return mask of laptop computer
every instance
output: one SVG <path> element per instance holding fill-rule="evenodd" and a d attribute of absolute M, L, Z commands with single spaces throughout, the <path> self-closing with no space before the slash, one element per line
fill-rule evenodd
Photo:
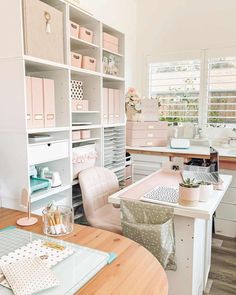
<path fill-rule="evenodd" d="M 212 147 L 210 147 L 210 158 L 208 168 L 209 168 L 209 172 L 203 172 L 199 171 L 198 166 L 196 166 L 196 171 L 194 171 L 194 166 L 191 166 L 191 170 L 183 170 L 182 174 L 183 180 L 185 180 L 189 178 L 192 179 L 194 178 L 196 182 L 202 182 L 200 181 L 209 182 L 214 184 L 218 184 L 220 182 L 219 171 L 219 154 L 217 150 Z"/>

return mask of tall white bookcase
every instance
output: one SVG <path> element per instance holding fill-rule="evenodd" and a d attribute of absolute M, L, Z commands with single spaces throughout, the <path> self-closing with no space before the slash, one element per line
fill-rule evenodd
<path fill-rule="evenodd" d="M 82 144 L 95 142 L 98 155 L 96 162 L 96 166 L 105 166 L 113 170 L 117 175 L 120 181 L 124 180 L 125 168 L 125 104 L 124 100 L 125 82 L 124 74 L 125 70 L 124 44 L 125 40 L 124 34 L 104 24 L 92 16 L 63 0 L 40 0 L 63 12 L 64 40 L 64 50 L 65 64 L 61 64 L 26 55 L 24 48 L 24 30 L 21 0 L 1 0 L 0 19 L 0 33 L 1 37 L 0 56 L 0 183 L 0 197 L 2 206 L 22 210 L 20 204 L 21 192 L 24 187 L 30 191 L 30 183 L 29 166 L 36 162 L 60 173 L 63 184 L 57 188 L 39 191 L 31 195 L 32 212 L 40 213 L 42 209 L 49 201 L 54 200 L 59 204 L 72 205 L 72 190 L 79 182 L 73 179 L 72 166 L 72 147 Z M 53 79 L 55 83 L 55 94 L 56 128 L 27 129 L 26 110 L 26 81 L 25 76 L 29 76 Z M 30 159 L 29 150 L 38 145 L 29 143 L 29 134 L 44 133 L 51 135 L 52 139 L 45 144 L 54 144 L 57 155 L 56 147 L 60 142 L 67 146 L 68 154 L 55 159 L 55 156 L 45 162 L 36 158 Z M 119 122 L 114 124 L 103 124 L 103 87 L 119 89 L 121 114 Z M 84 97 L 89 100 L 89 112 L 72 112 L 70 98 L 70 79 L 82 81 L 84 86 Z M 97 71 L 91 71 L 70 66 L 70 54 L 71 50 L 79 53 L 97 58 Z M 70 21 L 74 21 L 94 31 L 95 35 L 93 44 L 70 36 L 69 27 Z M 104 53 L 111 53 L 119 57 L 119 76 L 108 75 L 103 73 L 103 57 Z M 103 32 L 109 33 L 119 38 L 119 53 L 109 52 L 103 48 Z M 72 142 L 72 131 L 79 129 L 91 129 L 91 139 Z M 90 126 L 72 126 L 73 121 L 92 122 Z M 75 204 L 81 204 L 81 200 L 77 199 Z"/>

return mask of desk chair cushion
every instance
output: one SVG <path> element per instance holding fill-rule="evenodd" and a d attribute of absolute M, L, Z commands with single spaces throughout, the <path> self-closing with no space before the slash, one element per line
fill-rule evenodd
<path fill-rule="evenodd" d="M 85 214 L 88 221 L 92 226 L 112 231 L 117 233 L 121 233 L 120 216 L 120 209 L 114 208 L 112 204 L 108 204 L 108 197 L 119 190 L 119 185 L 118 180 L 116 176 L 113 172 L 108 169 L 100 167 L 92 167 L 94 168 L 89 168 L 79 173 L 79 181 L 81 189 Z"/>
<path fill-rule="evenodd" d="M 137 201 L 121 200 L 121 223 L 123 235 L 135 241 L 143 246 L 151 252 L 158 260 L 166 270 L 176 270 L 175 253 L 175 244 L 173 214 L 174 212 L 173 208 Z"/>

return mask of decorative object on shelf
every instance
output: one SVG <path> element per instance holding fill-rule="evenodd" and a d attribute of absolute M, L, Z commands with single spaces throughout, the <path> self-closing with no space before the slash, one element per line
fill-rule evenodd
<path fill-rule="evenodd" d="M 159 122 L 141 122 L 127 121 L 126 126 L 126 144 L 129 146 L 166 146 L 168 142 L 168 122 L 161 121 Z"/>
<path fill-rule="evenodd" d="M 72 80 L 71 81 L 71 89 L 70 96 L 71 94 L 71 99 L 82 100 L 83 98 L 83 83 L 82 81 Z"/>
<path fill-rule="evenodd" d="M 85 69 L 92 71 L 96 71 L 96 59 L 92 57 L 88 56 L 83 56 L 82 61 L 82 68 Z"/>
<path fill-rule="evenodd" d="M 18 219 L 16 223 L 21 226 L 30 226 L 36 223 L 37 223 L 38 219 L 35 217 L 31 217 L 31 208 L 30 195 L 28 193 L 27 189 L 23 189 L 21 195 L 21 205 L 25 208 L 27 208 L 28 216 L 23 218 Z"/>
<path fill-rule="evenodd" d="M 150 98 L 150 99 L 145 98 L 141 98 L 134 88 L 129 88 L 128 93 L 127 91 L 125 101 L 127 120 L 130 121 L 137 121 L 152 122 L 159 121 L 158 108 L 158 101 L 155 99 Z"/>
<path fill-rule="evenodd" d="M 185 206 L 196 206 L 198 205 L 200 189 L 199 191 L 200 184 L 194 181 L 196 180 L 192 179 L 189 179 L 189 178 L 180 183 L 179 186 L 179 204 Z"/>
<path fill-rule="evenodd" d="M 200 187 L 199 188 L 199 201 L 202 202 L 206 202 L 211 199 L 213 192 L 213 184 L 208 182 L 203 181 L 199 183 Z"/>
<path fill-rule="evenodd" d="M 51 203 L 45 208 L 42 213 L 43 221 L 43 231 L 46 235 L 55 236 L 60 236 L 68 234 L 72 232 L 73 231 L 74 215 L 73 207 L 65 206 L 56 206 L 54 202 Z"/>
<path fill-rule="evenodd" d="M 103 58 L 103 73 L 106 74 L 116 76 L 118 76 L 119 72 L 119 58 L 116 56 L 112 54 L 110 54 L 104 53 Z"/>
<path fill-rule="evenodd" d="M 93 43 L 93 31 L 90 30 L 84 27 L 80 27 L 79 30 L 79 37 L 80 39 L 85 41 L 89 43 Z"/>
<path fill-rule="evenodd" d="M 71 52 L 71 66 L 81 68 L 82 64 L 82 55 L 75 52 Z"/>
<path fill-rule="evenodd" d="M 96 161 L 97 155 L 96 149 L 96 145 L 94 144 L 88 144 L 90 145 L 79 146 L 81 147 L 76 147 L 72 149 L 73 157 L 73 161 L 72 159 L 73 165 L 73 179 L 75 179 L 78 177 L 78 173 L 83 170 L 94 166 Z"/>
<path fill-rule="evenodd" d="M 59 10 L 41 1 L 37 0 L 24 0 L 23 3 L 24 25 L 25 53 L 27 55 L 60 63 L 64 63 L 64 43 L 63 20 L 63 13 Z M 38 45 L 42 44 L 42 46 Z"/>
<path fill-rule="evenodd" d="M 52 189 L 53 188 L 55 188 L 61 186 L 62 184 L 61 178 L 59 172 L 55 171 L 50 171 L 48 167 L 40 167 L 38 168 L 41 179 L 44 179 L 50 181 Z"/>
<path fill-rule="evenodd" d="M 112 35 L 105 32 L 103 32 L 103 47 L 104 49 L 112 52 L 117 53 L 119 52 L 119 39 L 116 37 Z"/>

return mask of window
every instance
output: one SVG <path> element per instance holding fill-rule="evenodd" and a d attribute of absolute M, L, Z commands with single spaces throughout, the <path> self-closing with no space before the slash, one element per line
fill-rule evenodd
<path fill-rule="evenodd" d="M 236 57 L 228 57 L 226 58 L 216 58 L 208 60 L 208 117 L 208 123 L 211 124 L 219 123 L 222 124 L 236 124 Z"/>
<path fill-rule="evenodd" d="M 200 60 L 190 60 L 186 61 L 180 61 L 156 63 L 150 63 L 149 95 L 158 99 L 160 120 L 163 120 L 171 122 L 198 122 L 199 110 L 200 77 Z"/>

